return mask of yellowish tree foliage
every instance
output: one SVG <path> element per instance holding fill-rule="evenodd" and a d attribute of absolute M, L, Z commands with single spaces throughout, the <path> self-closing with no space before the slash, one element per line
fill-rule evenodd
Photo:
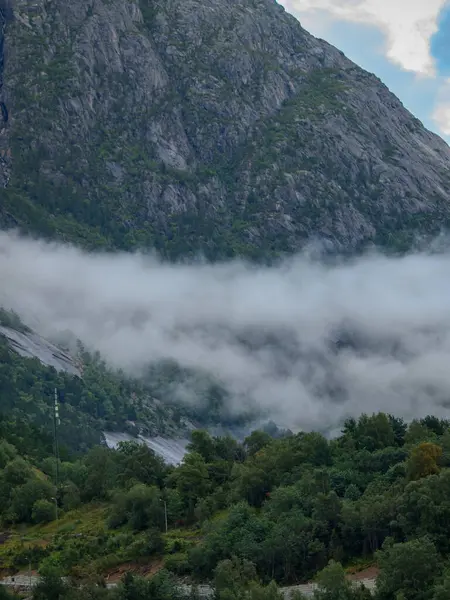
<path fill-rule="evenodd" d="M 443 451 L 441 446 L 428 442 L 423 442 L 413 448 L 409 457 L 407 465 L 408 478 L 412 480 L 417 480 L 430 475 L 438 473 L 440 469 L 438 463 Z"/>

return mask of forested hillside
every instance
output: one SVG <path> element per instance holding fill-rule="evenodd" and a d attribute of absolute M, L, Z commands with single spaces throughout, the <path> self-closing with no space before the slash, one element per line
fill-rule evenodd
<path fill-rule="evenodd" d="M 13 351 L 6 340 L 0 336 L 0 375 L 1 411 L 2 418 L 7 425 L 5 434 L 8 440 L 14 429 L 21 439 L 20 448 L 24 443 L 36 451 L 36 439 L 26 434 L 27 428 L 32 427 L 47 443 L 46 447 L 51 453 L 53 434 L 53 408 L 55 387 L 60 395 L 60 406 L 62 450 L 67 449 L 82 451 L 101 441 L 101 431 L 116 430 L 153 435 L 159 433 L 173 435 L 181 434 L 186 429 L 180 421 L 182 414 L 176 407 L 171 408 L 169 400 L 163 407 L 152 400 L 150 393 L 142 383 L 111 372 L 98 357 L 83 353 L 83 378 L 75 377 L 43 365 L 38 359 L 22 358 Z"/>
<path fill-rule="evenodd" d="M 103 431 L 124 432 L 133 435 L 176 437 L 186 437 L 192 429 L 203 425 L 235 428 L 250 421 L 255 415 L 250 412 L 237 416 L 228 413 L 225 392 L 213 381 L 205 381 L 194 405 L 172 401 L 170 390 L 175 381 L 182 382 L 185 373 L 173 363 L 150 365 L 147 374 L 139 379 L 127 376 L 124 372 L 110 369 L 97 353 L 91 354 L 79 342 L 75 361 L 80 367 L 80 376 L 56 370 L 37 359 L 20 356 L 0 333 L 0 418 L 5 424 L 5 439 L 14 443 L 20 438 L 19 447 L 28 448 L 31 453 L 39 452 L 43 455 L 52 451 L 54 406 L 54 392 L 57 388 L 59 402 L 61 451 L 82 452 L 101 442 Z M 27 332 L 27 328 L 16 314 L 0 308 L 0 326 L 10 327 L 15 331 Z M 34 433 L 29 435 L 30 427 Z M 38 445 L 36 435 L 41 441 Z"/>
<path fill-rule="evenodd" d="M 308 581 L 322 571 L 317 598 L 333 600 L 371 599 L 370 590 L 350 585 L 340 564 L 353 571 L 371 564 L 379 565 L 376 599 L 440 600 L 448 597 L 450 582 L 447 572 L 449 548 L 450 423 L 431 417 L 406 425 L 403 421 L 382 413 L 347 421 L 340 437 L 329 442 L 318 433 L 300 433 L 275 440 L 260 430 L 250 435 L 242 445 L 231 438 L 213 438 L 203 431 L 194 432 L 188 453 L 180 467 L 168 467 L 145 446 L 125 442 L 116 450 L 95 447 L 80 459 L 69 455 L 59 466 L 58 516 L 55 505 L 55 461 L 26 455 L 5 440 L 0 445 L 1 517 L 6 533 L 0 551 L 3 567 L 18 571 L 31 563 L 44 576 L 33 598 L 73 598 L 78 585 L 91 585 L 90 598 L 160 599 L 182 596 L 180 589 L 174 592 L 175 576 L 196 582 L 212 581 L 219 599 L 273 599 L 278 597 L 272 581 L 282 585 Z M 124 584 L 109 591 L 97 586 L 123 565 L 128 573 Z M 133 579 L 132 574 L 159 572 L 152 580 Z M 60 585 L 63 589 L 56 596 L 48 590 Z M 62 575 L 69 576 L 70 583 L 57 583 Z"/>

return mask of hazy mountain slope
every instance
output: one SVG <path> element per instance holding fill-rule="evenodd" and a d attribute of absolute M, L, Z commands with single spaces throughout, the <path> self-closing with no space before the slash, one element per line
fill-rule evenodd
<path fill-rule="evenodd" d="M 126 431 L 134 436 L 141 433 L 147 436 L 163 435 L 170 437 L 178 437 L 186 434 L 192 427 L 188 418 L 188 411 L 171 403 L 169 397 L 165 398 L 164 404 L 153 397 L 149 388 L 139 382 L 108 370 L 100 360 L 85 353 L 80 361 L 84 364 L 82 378 L 62 370 L 58 371 L 40 361 L 14 352 L 0 328 L 0 429 L 8 422 L 19 430 L 24 423 L 29 423 L 51 439 L 53 428 L 53 402 L 55 386 L 61 396 L 60 412 L 61 422 L 60 431 L 61 444 L 79 452 L 102 440 L 102 431 Z M 36 351 L 36 357 L 40 358 L 42 352 Z"/>
<path fill-rule="evenodd" d="M 307 33 L 294 18 L 271 0 L 15 0 L 15 20 L 6 26 L 3 99 L 9 117 L 0 130 L 1 182 L 0 224 L 75 241 L 87 246 L 132 247 L 151 244 L 172 258 L 202 249 L 210 258 L 241 254 L 258 257 L 299 248 L 306 240 L 321 236 L 351 250 L 370 240 L 404 248 L 415 233 L 432 233 L 447 225 L 450 214 L 449 185 L 450 148 L 440 139 L 424 129 L 378 79 L 357 67 L 337 50 Z"/>
<path fill-rule="evenodd" d="M 53 427 L 54 389 L 58 390 L 62 428 L 62 438 L 68 447 L 79 450 L 99 442 L 105 432 L 110 432 L 105 441 L 117 442 L 137 435 L 158 453 L 174 463 L 182 448 L 179 442 L 164 442 L 164 438 L 185 438 L 196 427 L 206 427 L 218 435 L 231 434 L 243 439 L 249 432 L 248 424 L 259 425 L 276 437 L 283 433 L 272 423 L 258 423 L 259 412 L 232 415 L 218 387 L 204 378 L 197 389 L 196 404 L 176 402 L 173 391 L 173 383 L 184 381 L 181 370 L 172 365 L 158 363 L 149 367 L 147 376 L 140 379 L 128 376 L 123 371 L 109 369 L 97 353 L 89 354 L 80 342 L 70 352 L 56 346 L 24 325 L 18 316 L 0 307 L 0 429 L 3 422 L 8 420 L 15 424 L 28 421 L 44 431 L 45 435 L 50 435 Z"/>

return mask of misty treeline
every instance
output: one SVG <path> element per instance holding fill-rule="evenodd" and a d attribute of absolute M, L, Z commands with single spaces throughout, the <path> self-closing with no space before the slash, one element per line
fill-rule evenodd
<path fill-rule="evenodd" d="M 88 448 L 101 443 L 102 431 L 118 431 L 134 434 L 175 436 L 184 432 L 186 420 L 195 417 L 197 423 L 204 424 L 224 421 L 223 399 L 218 388 L 209 388 L 198 406 L 171 402 L 167 390 L 175 377 L 173 369 L 166 365 L 159 369 L 154 366 L 145 380 L 128 377 L 123 372 L 110 370 L 97 353 L 89 354 L 80 343 L 77 355 L 82 371 L 82 377 L 75 377 L 42 364 L 39 360 L 21 357 L 13 351 L 5 338 L 0 335 L 0 431 L 5 431 L 8 441 L 34 455 L 44 456 L 52 452 L 53 436 L 53 401 L 55 387 L 60 397 L 60 412 L 61 424 L 59 428 L 60 450 L 64 457 L 69 452 L 86 452 Z M 0 325 L 26 333 L 27 329 L 16 315 L 0 309 Z M 164 397 L 164 403 L 154 402 L 155 397 Z M 229 422 L 233 424 L 239 420 L 230 418 Z M 30 437 L 29 428 L 34 431 Z"/>
<path fill-rule="evenodd" d="M 8 567 L 18 570 L 31 562 L 45 576 L 42 585 L 56 585 L 62 575 L 70 576 L 77 585 L 91 581 L 94 598 L 177 598 L 181 592 L 172 589 L 176 577 L 187 577 L 194 581 L 216 581 L 218 599 L 279 598 L 272 580 L 282 585 L 306 581 L 319 573 L 324 588 L 316 594 L 318 598 L 336 600 L 371 598 L 369 591 L 353 587 L 346 580 L 342 566 L 378 562 L 379 570 L 377 600 L 439 600 L 450 590 L 447 559 L 450 549 L 450 423 L 431 416 L 406 424 L 400 419 L 383 413 L 347 420 L 339 437 L 330 441 L 317 432 L 293 434 L 276 440 L 264 431 L 254 431 L 242 444 L 230 437 L 212 437 L 202 429 L 193 432 L 187 455 L 178 467 L 169 467 L 147 447 L 134 442 L 122 442 L 116 450 L 96 446 L 81 457 L 69 456 L 59 464 L 58 487 L 54 486 L 55 458 L 34 459 L 4 440 L 0 445 L 1 515 L 5 529 L 14 523 L 43 523 L 56 519 L 56 509 L 51 499 L 58 498 L 59 517 L 97 514 L 97 528 L 75 535 L 69 527 L 59 527 L 49 543 L 10 546 Z M 128 577 L 126 586 L 143 586 L 141 592 L 125 592 L 125 583 L 113 592 L 97 586 L 100 577 L 117 564 L 159 563 L 162 559 L 164 567 L 152 584 Z M 68 589 L 58 596 L 42 595 L 39 587 L 34 598 L 72 598 Z"/>

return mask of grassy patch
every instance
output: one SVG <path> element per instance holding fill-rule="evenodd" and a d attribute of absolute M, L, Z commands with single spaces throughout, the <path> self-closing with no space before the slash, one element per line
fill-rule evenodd
<path fill-rule="evenodd" d="M 37 568 L 42 560 L 54 552 L 54 546 L 58 544 L 58 538 L 63 539 L 87 536 L 91 537 L 96 536 L 106 531 L 105 519 L 107 510 L 106 505 L 85 506 L 82 510 L 72 511 L 62 515 L 61 519 L 46 524 L 14 527 L 9 531 L 9 537 L 0 547 L 0 569 L 16 570 L 27 564 L 31 560 L 33 568 Z"/>
<path fill-rule="evenodd" d="M 161 536 L 164 543 L 161 552 L 155 551 L 151 532 L 146 531 L 135 533 L 125 527 L 114 530 L 107 529 L 108 504 L 92 505 L 63 514 L 59 520 L 47 524 L 15 527 L 8 532 L 9 537 L 0 547 L 0 569 L 4 572 L 17 572 L 29 567 L 30 561 L 33 570 L 37 570 L 44 559 L 50 557 L 62 566 L 65 573 L 77 576 L 88 570 L 95 573 L 105 575 L 121 571 L 123 565 L 134 564 L 137 572 L 154 573 L 156 563 L 161 567 L 168 559 L 172 572 L 183 573 L 187 570 L 187 551 L 201 539 L 197 529 L 174 529 Z"/>

